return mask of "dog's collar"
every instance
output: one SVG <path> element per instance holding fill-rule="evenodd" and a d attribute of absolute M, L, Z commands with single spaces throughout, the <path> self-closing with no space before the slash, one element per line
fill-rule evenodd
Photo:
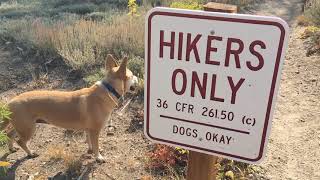
<path fill-rule="evenodd" d="M 117 99 L 120 99 L 121 97 L 121 95 L 108 83 L 104 81 L 98 81 L 96 84 L 101 86 L 102 87 L 107 91 L 114 95 Z"/>

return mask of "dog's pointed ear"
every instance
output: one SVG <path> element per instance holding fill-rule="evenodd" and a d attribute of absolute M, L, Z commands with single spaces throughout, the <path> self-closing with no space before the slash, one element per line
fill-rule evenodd
<path fill-rule="evenodd" d="M 114 57 L 110 54 L 108 54 L 105 62 L 105 69 L 108 70 L 109 70 L 113 68 L 118 66 L 118 64 Z"/>
<path fill-rule="evenodd" d="M 123 59 L 121 64 L 117 72 L 120 76 L 121 77 L 125 78 L 126 74 L 127 65 L 128 61 L 128 57 L 124 57 L 124 59 Z"/>

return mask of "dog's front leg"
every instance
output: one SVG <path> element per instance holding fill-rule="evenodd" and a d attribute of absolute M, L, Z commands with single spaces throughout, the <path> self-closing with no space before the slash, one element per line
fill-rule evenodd
<path fill-rule="evenodd" d="M 112 118 L 109 118 L 108 122 L 108 126 L 106 127 L 108 127 L 107 131 L 107 135 L 114 135 L 115 129 L 115 125 L 114 127 Z"/>
<path fill-rule="evenodd" d="M 10 153 L 13 153 L 17 151 L 18 149 L 14 147 L 13 143 L 14 141 L 14 136 L 16 135 L 14 131 L 9 131 L 9 133 L 7 133 L 8 141 L 8 146 Z"/>
<path fill-rule="evenodd" d="M 88 149 L 87 153 L 90 154 L 92 154 L 93 153 L 91 140 L 90 139 L 90 135 L 89 131 L 86 131 L 86 141 L 88 144 Z"/>
<path fill-rule="evenodd" d="M 105 160 L 104 157 L 100 154 L 99 149 L 99 135 L 100 131 L 94 130 L 90 130 L 89 132 L 90 140 L 92 147 L 93 152 L 95 157 L 97 161 L 98 162 L 102 163 L 106 161 Z"/>
<path fill-rule="evenodd" d="M 11 153 L 15 153 L 18 149 L 14 147 L 13 142 L 13 140 L 9 138 L 8 139 L 8 148 L 10 152 Z"/>

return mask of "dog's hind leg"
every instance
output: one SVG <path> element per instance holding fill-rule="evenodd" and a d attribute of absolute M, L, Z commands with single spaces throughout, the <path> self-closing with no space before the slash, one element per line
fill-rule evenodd
<path fill-rule="evenodd" d="M 14 147 L 13 142 L 14 142 L 13 138 L 15 135 L 16 134 L 14 130 L 10 131 L 8 134 L 7 132 L 8 140 L 8 146 L 10 153 L 13 153 L 17 151 L 17 148 Z"/>
<path fill-rule="evenodd" d="M 17 151 L 17 147 L 16 149 L 13 144 L 13 140 L 9 138 L 8 141 L 8 146 L 10 153 L 14 153 Z"/>
<path fill-rule="evenodd" d="M 17 141 L 16 141 L 19 146 L 27 153 L 29 158 L 33 158 L 38 156 L 37 154 L 32 152 L 28 147 L 27 143 L 31 138 L 33 135 L 35 131 L 35 122 L 29 121 L 29 123 L 22 123 L 20 122 L 25 122 L 23 121 L 17 121 L 21 123 L 21 124 L 18 125 L 14 123 L 14 126 L 19 138 Z"/>
<path fill-rule="evenodd" d="M 28 154 L 28 158 L 33 158 L 38 157 L 38 154 L 35 153 L 30 150 L 27 145 L 27 141 L 25 139 L 21 138 L 17 141 L 17 144 Z"/>

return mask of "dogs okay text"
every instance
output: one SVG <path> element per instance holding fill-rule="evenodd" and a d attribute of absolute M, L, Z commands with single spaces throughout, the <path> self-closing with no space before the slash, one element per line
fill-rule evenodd
<path fill-rule="evenodd" d="M 223 37 L 211 35 L 205 36 L 201 34 L 193 35 L 191 33 L 173 32 L 167 32 L 161 29 L 160 34 L 160 43 L 159 54 L 160 60 L 165 60 L 170 61 L 174 60 L 190 62 L 192 54 L 194 57 L 193 61 L 199 64 L 202 63 L 209 65 L 227 68 L 234 68 L 234 70 L 246 68 L 251 71 L 260 71 L 264 66 L 264 58 L 261 53 L 265 49 L 267 48 L 265 42 L 258 40 L 253 41 L 249 44 L 246 44 L 240 39 L 229 37 Z M 228 76 L 224 79 L 228 82 L 231 92 L 230 97 L 219 97 L 216 93 L 217 79 L 220 78 L 217 74 L 209 74 L 205 72 L 200 74 L 196 71 L 192 71 L 188 78 L 186 70 L 178 68 L 172 72 L 171 86 L 174 93 L 178 95 L 190 95 L 191 97 L 195 97 L 195 92 L 198 91 L 202 99 L 209 99 L 213 101 L 224 102 L 230 99 L 230 104 L 235 104 L 237 99 L 237 93 L 246 82 L 245 78 L 243 78 Z M 224 50 L 216 48 L 218 43 L 226 43 L 225 54 L 225 59 L 217 59 L 211 58 L 213 54 Z M 253 59 L 240 59 L 240 55 L 245 51 L 243 50 L 248 50 L 252 55 Z M 200 40 L 206 40 L 206 47 L 205 51 L 200 51 L 198 45 Z M 168 48 L 169 52 L 168 57 L 165 57 L 164 48 Z M 201 56 L 206 58 L 200 59 L 200 53 L 206 53 Z M 191 86 L 186 85 L 191 82 Z M 190 86 L 190 90 L 186 88 Z"/>

